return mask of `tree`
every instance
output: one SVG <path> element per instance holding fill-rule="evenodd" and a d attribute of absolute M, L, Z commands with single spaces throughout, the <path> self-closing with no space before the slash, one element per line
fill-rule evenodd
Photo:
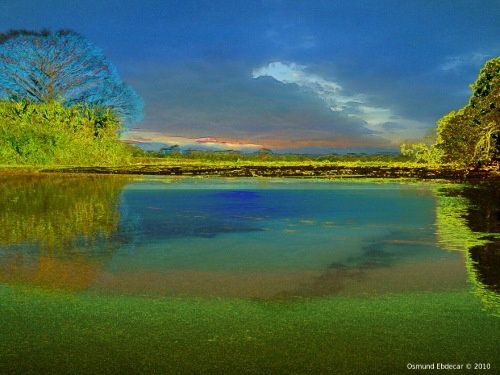
<path fill-rule="evenodd" d="M 132 88 L 122 82 L 115 67 L 108 61 L 96 46 L 77 33 L 71 30 L 47 31 L 11 30 L 0 35 L 0 99 L 25 100 L 44 103 L 56 100 L 68 107 L 84 103 L 89 106 L 112 109 L 125 125 L 130 125 L 140 120 L 142 116 L 142 101 Z"/>
<path fill-rule="evenodd" d="M 475 83 L 470 86 L 473 92 L 468 105 L 475 116 L 474 122 L 481 127 L 482 133 L 478 143 L 478 151 L 486 158 L 500 158 L 500 56 L 488 61 L 480 72 L 479 76 Z"/>
<path fill-rule="evenodd" d="M 450 162 L 464 165 L 487 164 L 500 158 L 500 56 L 487 61 L 481 70 L 477 79 L 471 86 L 472 94 L 467 105 L 459 110 L 450 112 L 438 121 L 436 147 L 443 152 L 443 162 Z"/>

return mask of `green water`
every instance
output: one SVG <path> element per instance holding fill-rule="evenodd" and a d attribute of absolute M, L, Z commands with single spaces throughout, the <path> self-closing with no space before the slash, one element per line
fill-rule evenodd
<path fill-rule="evenodd" d="M 138 180 L 115 176 L 0 176 L 0 373 L 396 373 L 406 371 L 408 363 L 487 363 L 498 371 L 497 351 L 500 328 L 500 303 L 499 188 L 494 184 L 461 185 L 428 183 L 275 179 L 188 179 L 154 178 Z"/>

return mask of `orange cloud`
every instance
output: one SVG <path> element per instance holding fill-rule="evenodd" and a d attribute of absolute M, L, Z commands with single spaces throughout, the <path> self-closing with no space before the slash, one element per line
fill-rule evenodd
<path fill-rule="evenodd" d="M 324 148 L 341 148 L 364 147 L 381 147 L 388 146 L 383 141 L 371 138 L 350 137 L 340 136 L 329 138 L 307 138 L 293 139 L 281 138 L 278 136 L 257 136 L 256 139 L 227 139 L 209 136 L 205 137 L 194 138 L 178 136 L 172 136 L 161 132 L 138 129 L 134 129 L 122 134 L 122 138 L 125 142 L 138 144 L 143 143 L 161 143 L 171 145 L 177 145 L 187 148 L 197 148 L 197 146 L 219 150 L 223 149 L 228 150 L 255 151 L 262 148 L 277 149 Z"/>
<path fill-rule="evenodd" d="M 243 150 L 257 150 L 265 146 L 262 145 L 241 140 L 230 140 L 211 137 L 190 138 L 179 136 L 173 136 L 158 132 L 145 130 L 135 129 L 122 134 L 122 140 L 131 143 L 153 143 L 151 142 L 170 144 L 175 144 L 181 146 L 194 146 L 199 145 L 212 146 L 215 148 L 219 148 Z"/>

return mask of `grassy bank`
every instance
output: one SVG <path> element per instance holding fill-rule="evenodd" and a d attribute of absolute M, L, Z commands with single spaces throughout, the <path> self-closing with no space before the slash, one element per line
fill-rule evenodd
<path fill-rule="evenodd" d="M 208 159 L 165 157 L 167 158 L 133 157 L 128 163 L 115 165 L 87 164 L 66 165 L 62 164 L 36 165 L 0 165 L 0 174 L 36 173 L 42 172 L 55 173 L 89 173 L 135 175 L 221 176 L 226 177 L 320 177 L 324 178 L 345 177 L 396 178 L 441 179 L 467 179 L 500 178 L 499 166 L 484 167 L 479 169 L 466 169 L 449 164 L 443 165 L 429 164 L 406 161 L 388 160 L 346 160 L 308 159 L 302 160 L 268 159 L 214 160 Z"/>
<path fill-rule="evenodd" d="M 497 338 L 500 334 L 500 320 L 483 312 L 479 300 L 468 292 L 436 293 L 417 293 L 366 298 L 328 298 L 282 302 L 271 302 L 228 299 L 165 298 L 155 299 L 136 297 L 82 295 L 15 287 L 0 287 L 0 310 L 2 325 L 0 332 L 0 373 L 71 373 L 75 374 L 120 373 L 287 373 L 330 373 L 373 374 L 404 373 L 407 363 L 491 363 L 492 369 L 499 369 Z"/>
<path fill-rule="evenodd" d="M 485 169 L 473 171 L 448 165 L 429 165 L 418 163 L 390 161 L 385 162 L 377 161 L 340 161 L 318 160 L 305 161 L 259 160 L 222 161 L 177 159 L 148 159 L 138 158 L 133 161 L 135 162 L 125 166 L 57 167 L 41 169 L 46 172 L 62 172 L 151 175 L 206 176 L 241 177 L 320 177 L 324 178 L 337 177 L 403 178 L 442 179 L 482 178 L 499 176 L 498 171 Z"/>

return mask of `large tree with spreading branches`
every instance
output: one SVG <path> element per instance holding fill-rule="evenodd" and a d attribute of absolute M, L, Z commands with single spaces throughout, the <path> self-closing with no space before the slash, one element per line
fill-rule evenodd
<path fill-rule="evenodd" d="M 126 126 L 141 120 L 142 115 L 142 101 L 131 87 L 123 83 L 118 74 L 116 69 L 104 56 L 99 48 L 79 34 L 71 30 L 47 31 L 11 30 L 5 33 L 0 33 L 0 99 L 27 100 L 37 103 L 57 101 L 68 107 L 81 104 L 96 107 L 111 109 Z"/>

